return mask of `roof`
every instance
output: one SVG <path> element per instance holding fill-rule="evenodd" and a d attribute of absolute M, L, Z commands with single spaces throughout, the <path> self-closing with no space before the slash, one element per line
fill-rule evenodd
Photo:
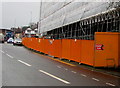
<path fill-rule="evenodd" d="M 6 30 L 13 31 L 10 29 L 6 29 L 0 28 L 0 30 Z"/>

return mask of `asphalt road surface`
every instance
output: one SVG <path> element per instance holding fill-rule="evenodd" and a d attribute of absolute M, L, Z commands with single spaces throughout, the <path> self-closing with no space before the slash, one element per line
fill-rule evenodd
<path fill-rule="evenodd" d="M 65 62 L 55 59 L 45 56 L 38 54 L 27 49 L 22 46 L 13 46 L 12 44 L 8 44 L 4 43 L 6 44 L 0 44 L 2 47 L 0 51 L 1 54 L 2 52 L 2 85 L 5 86 L 120 86 L 120 78 L 115 76 L 110 75 L 97 72 L 76 66 L 77 65 L 68 64 Z"/>

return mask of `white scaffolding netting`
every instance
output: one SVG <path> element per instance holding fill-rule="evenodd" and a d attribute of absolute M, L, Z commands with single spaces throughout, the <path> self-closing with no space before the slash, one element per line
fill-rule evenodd
<path fill-rule="evenodd" d="M 76 2 L 76 0 L 69 0 L 66 2 L 41 2 L 41 13 L 40 13 L 41 15 L 40 20 L 41 18 L 40 25 L 40 33 L 44 32 L 49 31 L 62 26 L 65 25 L 72 23 L 87 17 L 93 15 L 103 12 L 114 7 L 112 6 L 115 4 L 110 4 L 113 2 Z"/>

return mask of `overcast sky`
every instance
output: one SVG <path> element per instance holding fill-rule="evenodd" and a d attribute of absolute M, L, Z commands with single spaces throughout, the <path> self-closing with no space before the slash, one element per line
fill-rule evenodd
<path fill-rule="evenodd" d="M 5 28 L 18 27 L 18 26 L 20 27 L 26 25 L 28 25 L 31 21 L 34 22 L 38 22 L 39 20 L 40 3 L 41 2 L 3 2 L 2 5 L 2 24 L 3 28 Z"/>

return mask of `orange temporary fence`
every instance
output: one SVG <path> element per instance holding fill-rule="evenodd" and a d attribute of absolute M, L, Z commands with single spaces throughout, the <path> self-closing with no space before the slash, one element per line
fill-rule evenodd
<path fill-rule="evenodd" d="M 36 50 L 35 46 L 36 44 L 35 45 L 36 41 L 35 43 L 35 38 L 29 38 L 29 44 L 30 48 Z M 34 43 L 34 44 L 33 45 L 33 43 Z"/>
<path fill-rule="evenodd" d="M 77 62 L 81 62 L 81 42 L 82 40 L 75 39 L 71 39 L 70 42 L 70 58 L 69 59 Z"/>
<path fill-rule="evenodd" d="M 93 65 L 93 56 L 94 58 L 93 54 L 94 46 L 93 48 L 94 44 L 92 40 L 90 44 L 90 41 L 89 40 L 85 40 L 69 39 L 56 40 L 48 39 L 43 39 L 37 38 L 39 39 L 33 38 L 24 38 L 24 41 L 23 41 L 25 45 L 29 48 L 42 52 L 48 54 L 52 56 L 61 58 L 61 57 L 66 59 L 71 60 L 78 62 L 84 63 L 86 64 Z"/>
<path fill-rule="evenodd" d="M 32 48 L 31 41 L 33 40 L 30 38 L 28 38 L 28 40 L 27 44 L 29 48 Z"/>
<path fill-rule="evenodd" d="M 70 39 L 62 39 L 62 58 L 69 59 L 70 59 L 70 41 L 71 43 Z"/>
<path fill-rule="evenodd" d="M 49 48 L 50 44 L 49 43 L 49 39 L 44 39 L 44 52 L 42 53 L 49 54 Z"/>
<path fill-rule="evenodd" d="M 59 57 L 60 59 L 61 55 L 61 52 L 62 48 L 61 50 L 62 45 L 61 44 L 61 40 L 48 39 L 44 39 L 44 45 L 43 43 L 44 47 L 44 53 L 47 54 L 48 54 L 55 57 Z M 41 45 L 41 47 L 42 47 L 42 46 Z"/>
<path fill-rule="evenodd" d="M 26 45 L 29 49 L 30 48 L 30 44 L 29 46 L 30 39 L 28 38 L 26 38 Z"/>
<path fill-rule="evenodd" d="M 59 57 L 60 59 L 62 55 L 61 51 L 62 53 L 62 40 L 60 39 L 56 39 L 58 40 L 54 40 L 53 45 L 53 56 L 55 57 Z"/>
<path fill-rule="evenodd" d="M 39 52 L 43 52 L 44 54 L 44 48 L 45 46 L 44 39 L 40 38 L 38 38 L 38 50 Z"/>
<path fill-rule="evenodd" d="M 82 63 L 93 66 L 94 56 L 94 40 L 81 40 L 81 63 Z"/>
<path fill-rule="evenodd" d="M 48 43 L 49 50 L 48 51 L 49 53 L 48 54 L 52 56 L 54 56 L 54 39 L 49 39 L 47 43 Z"/>
<path fill-rule="evenodd" d="M 38 40 L 40 40 L 38 38 L 34 38 L 35 40 L 35 44 L 33 43 L 31 44 L 34 44 L 35 50 L 38 51 L 39 51 L 39 44 Z"/>
<path fill-rule="evenodd" d="M 50 39 L 32 38 L 23 38 L 22 40 L 23 45 L 29 48 L 33 49 L 37 51 L 42 52 L 49 55 L 60 58 L 64 58 L 70 60 L 71 60 L 82 63 L 96 67 L 120 67 L 120 45 L 120 33 L 108 32 L 98 32 L 96 33 L 95 34 L 95 40 L 88 40 L 70 39 Z"/>
<path fill-rule="evenodd" d="M 95 35 L 95 57 L 94 66 L 97 67 L 120 67 L 120 33 L 110 32 L 97 32 Z"/>
<path fill-rule="evenodd" d="M 62 39 L 62 58 L 67 58 L 65 59 L 71 60 L 82 63 L 86 64 L 91 65 L 93 66 L 94 54 L 94 41 L 92 40 L 84 40 L 70 39 Z"/>

